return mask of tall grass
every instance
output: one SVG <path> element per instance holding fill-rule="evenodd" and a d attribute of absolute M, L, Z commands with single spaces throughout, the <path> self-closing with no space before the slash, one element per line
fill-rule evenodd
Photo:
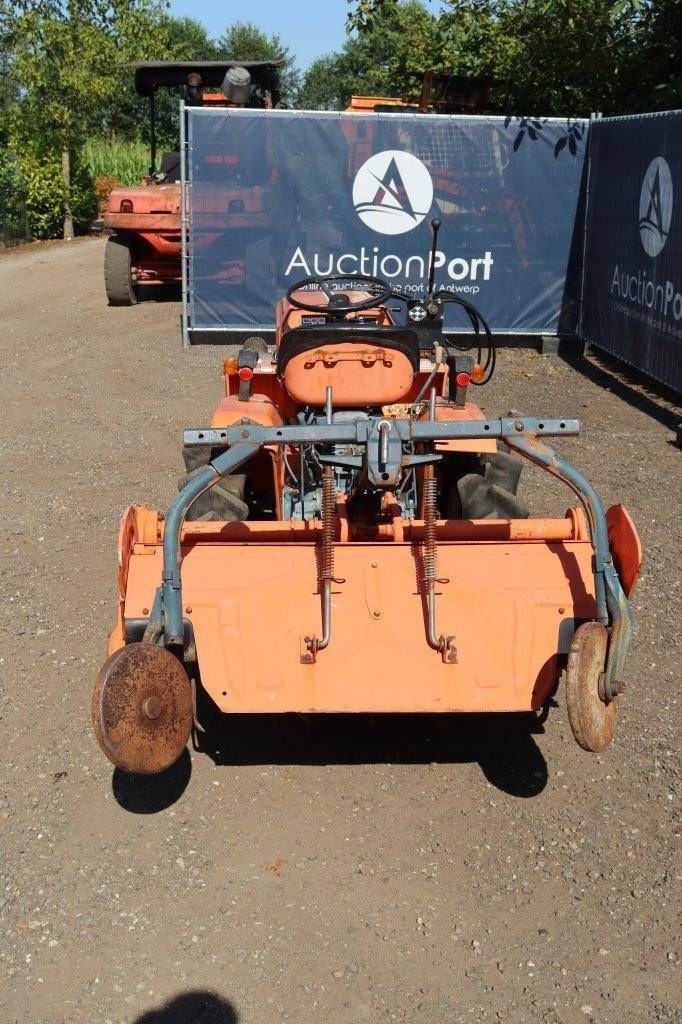
<path fill-rule="evenodd" d="M 114 177 L 124 187 L 138 184 L 147 172 L 149 164 L 149 149 L 144 142 L 113 140 L 102 138 L 92 138 L 87 140 L 84 149 L 84 157 L 94 178 Z"/>

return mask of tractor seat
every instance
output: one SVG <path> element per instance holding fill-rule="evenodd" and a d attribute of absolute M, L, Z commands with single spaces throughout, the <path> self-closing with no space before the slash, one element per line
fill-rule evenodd
<path fill-rule="evenodd" d="M 320 407 L 325 404 L 326 388 L 332 386 L 334 407 L 353 408 L 384 405 L 402 401 L 409 393 L 419 368 L 420 347 L 417 335 L 412 329 L 391 326 L 381 327 L 350 322 L 326 323 L 291 328 L 283 334 L 277 352 L 277 373 L 289 395 L 298 403 Z"/>

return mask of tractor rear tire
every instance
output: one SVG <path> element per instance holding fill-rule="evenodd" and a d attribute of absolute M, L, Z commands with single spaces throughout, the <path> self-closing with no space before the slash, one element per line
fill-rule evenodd
<path fill-rule="evenodd" d="M 246 474 L 228 474 L 197 498 L 190 507 L 186 516 L 186 521 L 219 521 L 230 522 L 247 520 L 249 513 L 249 506 L 244 499 Z M 185 446 L 183 450 L 183 459 L 187 473 L 178 480 L 178 489 L 182 490 L 208 463 L 214 457 L 224 449 Z"/>
<path fill-rule="evenodd" d="M 104 269 L 105 287 L 108 300 L 110 306 L 131 306 L 136 304 L 138 300 L 135 285 L 132 279 L 132 263 L 130 242 L 122 236 L 114 235 L 107 240 L 104 262 Z"/>
<path fill-rule="evenodd" d="M 460 456 L 453 457 L 452 467 L 456 475 L 450 479 L 450 487 L 446 494 L 445 513 L 448 519 L 513 519 L 529 517 L 530 511 L 516 496 L 523 461 L 500 450 L 496 454 L 487 454 L 473 458 L 478 464 L 475 469 L 472 464 L 468 472 L 460 472 L 473 459 Z"/>

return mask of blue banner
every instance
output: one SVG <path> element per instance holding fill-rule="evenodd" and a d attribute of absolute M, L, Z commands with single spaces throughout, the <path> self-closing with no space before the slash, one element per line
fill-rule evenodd
<path fill-rule="evenodd" d="M 682 111 L 598 120 L 591 124 L 586 238 L 581 337 L 677 390 L 682 392 Z"/>
<path fill-rule="evenodd" d="M 572 331 L 577 323 L 578 280 L 572 255 L 577 250 L 574 232 L 584 160 L 586 124 L 571 120 L 391 114 L 347 114 L 190 108 L 186 110 L 189 230 L 188 322 L 190 330 L 272 328 L 275 302 L 294 281 L 314 275 L 363 273 L 381 277 L 415 298 L 424 294 L 433 216 L 442 221 L 436 262 L 438 284 L 476 304 L 494 330 L 525 333 Z M 449 330 L 468 329 L 452 309 Z"/>

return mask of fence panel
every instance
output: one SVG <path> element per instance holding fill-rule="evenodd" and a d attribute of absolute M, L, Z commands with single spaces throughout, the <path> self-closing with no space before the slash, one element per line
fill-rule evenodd
<path fill-rule="evenodd" d="M 392 114 L 372 115 L 188 108 L 186 112 L 189 265 L 187 315 L 189 339 L 198 332 L 272 328 L 274 302 L 295 280 L 316 274 L 363 272 L 382 277 L 416 298 L 424 293 L 432 216 L 441 219 L 437 279 L 441 285 L 474 302 L 498 332 L 539 333 L 576 328 L 579 284 L 572 255 L 578 248 L 574 232 L 584 158 L 586 124 L 578 121 Z M 467 329 L 464 322 L 452 322 L 448 329 Z"/>
<path fill-rule="evenodd" d="M 681 392 L 682 382 L 682 111 L 598 120 L 591 124 L 584 278 L 580 335 L 590 342 Z"/>

